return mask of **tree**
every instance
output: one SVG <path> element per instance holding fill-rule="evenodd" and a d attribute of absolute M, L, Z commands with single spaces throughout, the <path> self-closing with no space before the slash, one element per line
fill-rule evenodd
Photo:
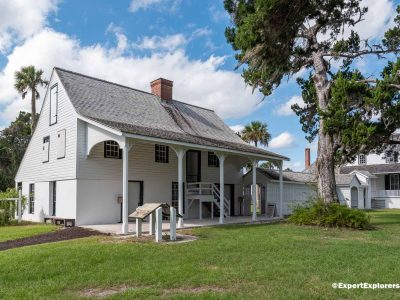
<path fill-rule="evenodd" d="M 25 67 L 21 67 L 20 71 L 15 72 L 15 87 L 18 92 L 22 95 L 22 99 L 24 99 L 29 91 L 31 94 L 31 105 L 32 125 L 31 123 L 32 133 L 33 133 L 36 126 L 37 121 L 36 106 L 36 100 L 40 98 L 40 95 L 38 91 L 39 86 L 47 86 L 48 83 L 49 82 L 42 78 L 43 74 L 43 70 L 36 70 L 34 66 L 29 66 Z"/>
<path fill-rule="evenodd" d="M 14 178 L 29 142 L 31 135 L 31 113 L 21 112 L 15 121 L 10 124 L 10 126 L 0 131 L 0 191 L 4 191 L 8 188 L 14 187 Z"/>
<path fill-rule="evenodd" d="M 272 161 L 266 161 L 262 162 L 259 166 L 260 168 L 267 169 L 278 169 L 279 167 L 280 166 Z"/>
<path fill-rule="evenodd" d="M 303 92 L 315 100 L 308 103 L 307 109 L 301 114 L 303 129 L 307 127 L 310 138 L 318 136 L 318 153 L 316 168 L 319 195 L 327 202 L 337 201 L 336 187 L 334 172 L 336 159 L 344 149 L 342 142 L 347 146 L 357 144 L 353 141 L 363 141 L 363 152 L 368 149 L 373 138 L 378 135 L 382 127 L 370 127 L 371 119 L 363 122 L 363 111 L 370 117 L 375 112 L 373 108 L 365 108 L 370 104 L 382 109 L 379 104 L 389 102 L 381 98 L 398 100 L 395 95 L 394 86 L 387 85 L 385 76 L 371 84 L 356 70 L 351 70 L 353 59 L 369 55 L 375 55 L 380 58 L 389 53 L 399 54 L 400 50 L 400 18 L 396 17 L 396 27 L 386 32 L 383 40 L 372 44 L 367 40 L 362 41 L 353 29 L 345 39 L 342 34 L 345 28 L 352 28 L 362 20 L 368 8 L 360 6 L 361 0 L 240 0 L 225 0 L 225 8 L 232 17 L 233 26 L 227 28 L 225 33 L 228 41 L 237 52 L 236 57 L 240 65 L 244 66 L 243 75 L 245 82 L 267 96 L 279 86 L 284 76 L 292 76 L 304 68 L 310 70 L 309 80 L 299 81 L 300 85 L 304 85 Z M 358 126 L 355 133 L 338 136 L 334 119 L 335 111 L 341 104 L 358 107 L 358 122 L 350 123 L 355 120 L 341 119 L 341 125 L 348 129 Z M 340 71 L 334 75 L 331 60 L 341 63 Z M 389 119 L 396 113 L 396 102 L 386 113 Z M 384 127 L 384 137 L 391 136 L 394 126 Z M 346 108 L 343 108 L 340 114 L 344 117 Z M 362 100 L 366 94 L 368 102 Z"/>
<path fill-rule="evenodd" d="M 247 125 L 246 125 L 242 132 L 241 136 L 243 140 L 249 143 L 253 142 L 257 148 L 258 144 L 259 144 L 263 146 L 268 146 L 269 140 L 270 142 L 271 137 L 270 133 L 268 131 L 268 125 L 265 123 L 257 121 L 254 121 Z"/>

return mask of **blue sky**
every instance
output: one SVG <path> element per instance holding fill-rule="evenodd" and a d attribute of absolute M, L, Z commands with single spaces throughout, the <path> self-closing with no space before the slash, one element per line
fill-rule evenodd
<path fill-rule="evenodd" d="M 272 95 L 264 99 L 261 95 L 244 86 L 239 70 L 235 71 L 236 62 L 231 47 L 225 42 L 224 31 L 231 21 L 224 10 L 222 1 L 200 0 L 129 0 L 111 1 L 101 0 L 71 1 L 43 0 L 27 1 L 22 6 L 10 0 L 0 2 L 0 127 L 7 126 L 20 109 L 29 110 L 29 101 L 22 101 L 13 89 L 13 74 L 21 65 L 33 64 L 45 71 L 45 75 L 49 77 L 53 66 L 59 66 L 149 91 L 149 81 L 162 76 L 174 81 L 174 95 L 179 100 L 214 109 L 229 125 L 239 128 L 252 120 L 266 121 L 273 138 L 268 149 L 289 156 L 292 161 L 285 165 L 299 171 L 304 167 L 304 148 L 310 146 L 312 150 L 312 158 L 316 157 L 316 143 L 309 145 L 305 139 L 298 118 L 289 110 L 290 104 L 301 101 L 300 92 L 293 78 L 284 81 Z M 388 0 L 363 0 L 370 8 L 366 21 L 358 28 L 363 38 L 379 39 L 391 23 L 394 14 L 395 2 Z M 355 62 L 357 67 L 375 77 L 385 62 L 369 58 Z M 305 76 L 307 72 L 302 72 L 299 76 Z"/>

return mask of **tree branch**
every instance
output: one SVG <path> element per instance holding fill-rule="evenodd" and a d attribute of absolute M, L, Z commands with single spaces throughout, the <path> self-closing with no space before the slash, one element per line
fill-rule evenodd
<path fill-rule="evenodd" d="M 388 49 L 384 50 L 364 50 L 352 53 L 349 52 L 337 53 L 332 52 L 322 53 L 323 58 L 324 57 L 336 57 L 349 58 L 351 59 L 359 57 L 364 55 L 368 55 L 373 54 L 378 55 L 392 53 L 400 53 L 400 49 Z"/>
<path fill-rule="evenodd" d="M 356 82 L 363 83 L 373 83 L 375 84 L 379 82 L 377 79 L 365 79 L 361 80 L 357 80 Z M 396 84 L 391 83 L 387 84 L 388 86 L 393 87 L 399 90 L 400 90 L 400 84 Z"/>

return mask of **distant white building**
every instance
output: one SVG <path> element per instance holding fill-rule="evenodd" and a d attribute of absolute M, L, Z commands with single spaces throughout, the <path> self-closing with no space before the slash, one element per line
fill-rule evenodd
<path fill-rule="evenodd" d="M 244 212 L 250 213 L 250 202 L 255 203 L 255 197 L 243 200 L 243 181 L 241 168 L 251 161 L 255 165 L 258 160 L 270 160 L 280 165 L 289 158 L 250 145 L 244 142 L 211 110 L 173 100 L 172 95 L 173 82 L 161 78 L 151 83 L 152 94 L 142 91 L 58 68 L 54 68 L 44 100 L 37 126 L 15 178 L 17 186 L 29 200 L 23 215 L 24 220 L 41 221 L 47 217 L 71 219 L 78 225 L 105 224 L 122 222 L 122 233 L 127 231 L 128 215 L 144 202 L 167 203 L 177 208 L 184 218 L 197 218 L 214 215 L 219 217 L 222 224 L 225 217 L 238 215 Z M 282 180 L 275 199 L 278 203 L 283 191 Z"/>

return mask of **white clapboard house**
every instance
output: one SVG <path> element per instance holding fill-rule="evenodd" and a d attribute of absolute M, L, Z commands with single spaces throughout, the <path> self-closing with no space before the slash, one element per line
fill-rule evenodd
<path fill-rule="evenodd" d="M 361 209 L 400 208 L 400 170 L 399 155 L 400 147 L 396 146 L 389 151 L 379 154 L 373 153 L 366 155 L 362 154 L 358 155 L 354 163 L 345 165 L 337 168 L 335 174 L 336 184 L 336 188 L 340 202 L 350 207 Z M 315 164 L 310 164 L 310 148 L 305 148 L 305 163 L 306 169 L 301 172 L 283 171 L 283 179 L 285 187 L 283 193 L 283 214 L 290 214 L 296 205 L 302 204 L 316 195 L 316 188 L 317 182 L 315 172 Z M 264 211 L 269 204 L 273 204 L 278 207 L 277 201 L 279 171 L 275 170 L 269 170 L 258 168 L 256 178 L 256 203 L 258 208 Z M 250 187 L 252 186 L 252 175 L 249 173 L 244 175 L 245 198 L 251 197 Z M 392 139 L 398 141 L 400 140 L 400 134 L 393 134 Z"/>
<path fill-rule="evenodd" d="M 270 160 L 281 166 L 286 157 L 250 145 L 244 142 L 211 110 L 174 100 L 172 96 L 173 82 L 162 78 L 151 82 L 151 93 L 54 67 L 44 100 L 37 126 L 15 178 L 17 185 L 28 200 L 23 216 L 24 220 L 41 221 L 48 217 L 74 219 L 76 225 L 122 223 L 122 233 L 127 231 L 128 215 L 143 203 L 167 203 L 177 208 L 184 218 L 200 218 L 213 215 L 219 216 L 221 224 L 226 217 L 239 215 L 243 210 L 243 205 L 251 205 L 243 202 L 243 188 L 242 167 L 250 162 L 254 164 L 260 160 Z M 277 202 L 282 194 L 283 187 L 281 179 Z M 181 218 L 178 225 L 184 225 Z"/>

